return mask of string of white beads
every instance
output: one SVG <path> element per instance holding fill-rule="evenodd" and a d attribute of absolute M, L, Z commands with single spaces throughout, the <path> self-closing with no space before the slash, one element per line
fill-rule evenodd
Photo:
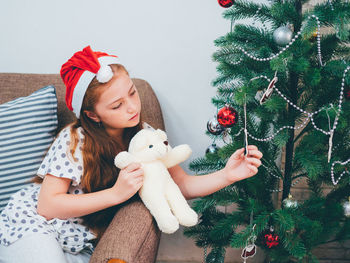
<path fill-rule="evenodd" d="M 269 61 L 277 57 L 283 53 L 285 51 L 298 39 L 305 27 L 306 23 L 304 23 L 301 27 L 300 29 L 286 46 L 282 48 L 279 52 L 269 57 L 265 58 L 259 58 L 249 53 L 241 47 L 237 47 L 237 48 L 250 58 L 257 61 Z M 307 20 L 313 18 L 317 20 L 317 46 L 318 58 L 321 66 L 324 66 L 322 60 L 321 48 L 320 35 L 320 22 L 317 16 L 313 15 L 312 15 L 307 18 Z"/>
<path fill-rule="evenodd" d="M 269 175 L 270 175 L 278 179 L 281 179 L 281 177 L 272 173 L 271 169 L 262 163 L 261 166 L 265 168 L 269 173 Z"/>
<path fill-rule="evenodd" d="M 350 162 L 350 159 L 347 160 L 343 162 L 337 161 L 335 161 L 333 162 L 331 168 L 331 175 L 332 183 L 335 185 L 337 185 L 344 174 L 348 173 L 349 175 L 350 173 L 350 171 L 347 170 L 343 171 L 337 180 L 335 180 L 334 175 L 334 165 L 337 164 L 343 165 L 343 166 Z"/>
<path fill-rule="evenodd" d="M 268 171 L 269 175 L 270 175 L 278 179 L 281 179 L 281 177 L 273 174 L 271 171 L 272 170 L 265 165 L 263 164 L 261 165 Z M 299 178 L 294 182 L 291 185 L 291 187 L 293 187 L 300 182 L 301 178 L 301 177 Z M 269 189 L 269 191 L 274 192 L 280 192 L 284 190 L 282 189 Z"/>
<path fill-rule="evenodd" d="M 332 129 L 330 131 L 326 131 L 318 127 L 314 121 L 313 116 L 319 113 L 320 111 L 328 109 L 325 105 L 318 110 L 314 112 L 310 112 L 306 111 L 298 106 L 292 102 L 274 85 L 273 87 L 282 98 L 290 105 L 301 112 L 307 115 L 307 117 L 301 125 L 295 127 L 291 126 L 284 126 L 278 129 L 277 132 L 266 138 L 257 138 L 247 131 L 248 136 L 253 139 L 259 141 L 264 141 L 264 142 L 272 140 L 278 133 L 287 128 L 297 130 L 305 126 L 310 119 L 312 124 L 315 129 L 325 134 L 326 135 L 330 135 L 335 130 L 338 123 L 338 119 L 342 109 L 342 105 L 344 93 L 345 81 L 345 77 L 347 73 L 350 69 L 350 66 L 348 66 L 344 71 L 341 84 L 341 88 L 339 96 L 338 110 L 336 116 Z M 271 80 L 267 76 L 261 75 L 253 79 L 263 78 L 270 82 Z M 238 133 L 232 136 L 236 137 L 242 132 L 243 128 L 241 128 Z M 241 119 L 238 121 L 241 122 Z"/>
<path fill-rule="evenodd" d="M 349 70 L 350 70 L 350 66 L 346 66 L 348 67 L 344 70 L 342 79 L 340 92 L 339 97 L 338 109 L 334 123 L 332 128 L 330 131 L 326 131 L 318 127 L 317 126 L 314 121 L 313 116 L 317 114 L 321 111 L 326 109 L 329 108 L 325 106 L 314 112 L 308 112 L 302 109 L 289 100 L 286 96 L 282 94 L 275 85 L 273 87 L 282 98 L 290 105 L 301 112 L 307 115 L 309 117 L 305 120 L 309 121 L 307 120 L 310 118 L 312 124 L 315 129 L 325 134 L 326 135 L 330 135 L 335 130 L 338 123 L 338 119 L 340 114 L 342 110 L 342 105 L 344 93 L 345 83 L 345 77 Z M 256 78 L 263 78 L 270 82 L 271 80 L 267 77 L 263 75 L 260 75 L 260 76 Z"/>
<path fill-rule="evenodd" d="M 274 134 L 268 137 L 264 138 L 258 138 L 252 135 L 248 132 L 249 137 L 257 141 L 261 141 L 264 142 L 272 140 L 274 137 L 284 129 L 292 129 L 297 130 L 305 126 L 308 121 L 308 117 L 303 123 L 298 126 L 292 127 L 294 126 L 283 126 L 277 130 Z"/>

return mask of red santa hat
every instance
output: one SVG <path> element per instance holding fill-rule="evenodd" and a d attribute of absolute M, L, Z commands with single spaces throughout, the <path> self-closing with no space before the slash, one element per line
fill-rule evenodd
<path fill-rule="evenodd" d="M 120 63 L 119 59 L 116 56 L 101 52 L 92 51 L 91 47 L 87 46 L 81 51 L 76 52 L 66 63 L 62 65 L 60 73 L 63 81 L 66 87 L 66 96 L 65 98 L 67 106 L 79 118 L 83 99 L 87 88 L 95 76 L 100 83 L 106 83 L 113 77 L 113 73 L 110 64 L 115 64 Z"/>

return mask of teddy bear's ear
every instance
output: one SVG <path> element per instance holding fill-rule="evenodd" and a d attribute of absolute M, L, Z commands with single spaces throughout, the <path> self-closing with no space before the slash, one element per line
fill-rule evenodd
<path fill-rule="evenodd" d="M 142 125 L 143 129 L 149 129 L 153 131 L 155 130 L 152 126 L 145 122 L 144 121 Z"/>
<path fill-rule="evenodd" d="M 163 140 L 167 140 L 167 136 L 166 133 L 162 130 L 159 129 L 155 130 L 155 132 L 159 138 L 161 138 Z"/>
<path fill-rule="evenodd" d="M 150 132 L 146 129 L 147 130 L 141 130 L 130 140 L 128 151 L 131 153 L 135 153 L 139 151 L 139 149 L 140 149 L 147 145 L 148 139 L 147 133 L 148 135 L 149 133 Z"/>

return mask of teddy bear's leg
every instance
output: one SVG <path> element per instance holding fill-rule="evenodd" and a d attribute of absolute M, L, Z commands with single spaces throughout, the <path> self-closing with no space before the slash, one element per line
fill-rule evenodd
<path fill-rule="evenodd" d="M 139 192 L 141 198 L 145 205 L 150 211 L 150 212 L 154 217 L 157 223 L 159 228 L 162 232 L 170 234 L 175 232 L 179 227 L 179 223 L 176 217 L 172 213 L 170 209 L 169 205 L 165 197 L 161 192 L 154 189 L 148 189 L 148 190 L 143 187 L 142 191 Z"/>
<path fill-rule="evenodd" d="M 168 180 L 166 186 L 166 191 L 165 191 L 167 199 L 172 211 L 178 220 L 181 225 L 187 226 L 191 226 L 195 225 L 198 221 L 198 216 L 196 212 L 190 207 L 185 199 L 176 183 L 172 180 Z"/>

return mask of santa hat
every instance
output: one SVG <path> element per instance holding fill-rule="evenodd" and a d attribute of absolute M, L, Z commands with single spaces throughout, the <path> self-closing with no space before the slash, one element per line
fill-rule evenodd
<path fill-rule="evenodd" d="M 60 73 L 63 81 L 66 87 L 66 97 L 65 97 L 67 106 L 79 119 L 83 99 L 88 86 L 95 76 L 100 83 L 106 83 L 113 77 L 113 73 L 110 64 L 115 64 L 120 63 L 118 58 L 116 56 L 101 52 L 92 51 L 91 47 L 87 46 L 81 51 L 76 52 L 66 63 L 62 65 Z"/>

